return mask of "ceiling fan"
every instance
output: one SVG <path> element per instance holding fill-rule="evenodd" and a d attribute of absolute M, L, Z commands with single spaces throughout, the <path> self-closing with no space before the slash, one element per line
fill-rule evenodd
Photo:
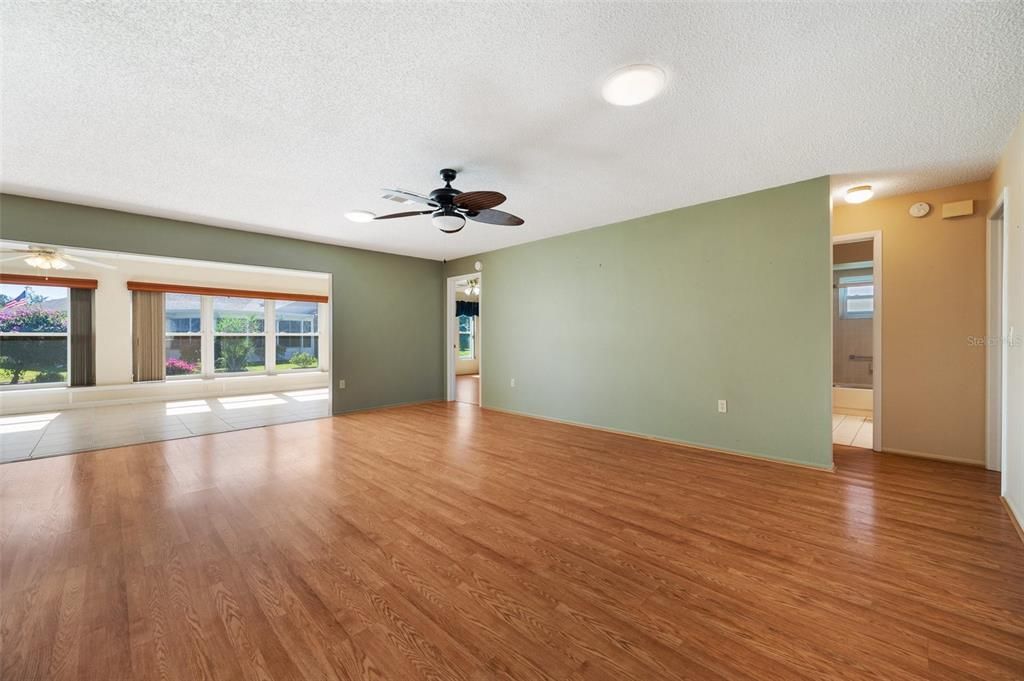
<path fill-rule="evenodd" d="M 377 216 L 365 211 L 356 211 L 345 214 L 349 219 L 358 222 L 365 222 L 432 214 L 432 224 L 445 233 L 456 233 L 464 227 L 467 219 L 483 223 L 507 226 L 516 226 L 524 224 L 523 219 L 509 213 L 493 209 L 506 200 L 505 195 L 495 191 L 481 191 L 463 192 L 452 187 L 451 183 L 456 179 L 457 171 L 450 169 L 441 169 L 440 174 L 446 186 L 432 190 L 427 196 L 399 189 L 383 189 L 382 198 L 410 204 L 424 204 L 430 208 L 424 210 L 410 211 Z"/>
<path fill-rule="evenodd" d="M 0 263 L 22 259 L 26 264 L 39 269 L 48 270 L 53 269 L 58 270 L 75 269 L 71 262 L 75 262 L 108 269 L 116 269 L 114 266 L 67 253 L 54 248 L 33 246 L 21 249 L 11 248 L 0 248 L 0 254 L 18 254 L 8 257 L 0 258 Z"/>

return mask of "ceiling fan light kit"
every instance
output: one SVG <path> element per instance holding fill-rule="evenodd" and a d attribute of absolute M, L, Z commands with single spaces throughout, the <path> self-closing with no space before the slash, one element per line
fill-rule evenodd
<path fill-rule="evenodd" d="M 382 189 L 382 198 L 406 204 L 419 204 L 427 206 L 425 210 L 407 211 L 368 218 L 374 214 L 364 211 L 351 211 L 345 216 L 355 222 L 384 220 L 431 214 L 431 223 L 444 233 L 457 233 L 465 226 L 467 219 L 482 223 L 506 226 L 518 226 L 524 224 L 523 219 L 509 213 L 493 209 L 506 200 L 505 195 L 495 191 L 485 191 L 463 192 L 450 186 L 457 176 L 457 171 L 443 168 L 439 173 L 446 186 L 435 189 L 426 195 L 399 189 Z"/>
<path fill-rule="evenodd" d="M 15 254 L 0 259 L 0 262 L 19 260 L 36 269 L 49 270 L 57 270 L 74 269 L 71 261 L 108 269 L 115 269 L 113 266 L 64 252 L 50 247 L 31 246 L 27 248 L 0 248 L 0 255 Z"/>
<path fill-rule="evenodd" d="M 454 233 L 460 231 L 464 226 L 466 222 L 466 218 L 454 210 L 446 208 L 437 211 L 432 214 L 432 224 L 443 232 L 448 233 Z"/>
<path fill-rule="evenodd" d="M 34 254 L 24 259 L 25 263 L 33 267 L 46 270 L 51 269 L 61 270 L 72 268 L 69 264 L 58 255 L 38 254 Z"/>

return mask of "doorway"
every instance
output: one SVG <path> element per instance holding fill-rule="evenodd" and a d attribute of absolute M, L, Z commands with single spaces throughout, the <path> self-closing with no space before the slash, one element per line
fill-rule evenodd
<path fill-rule="evenodd" d="M 881 452 L 881 380 L 882 348 L 881 344 L 882 302 L 881 231 L 834 237 L 832 243 L 833 340 L 832 419 L 833 443 Z"/>
<path fill-rule="evenodd" d="M 448 278 L 446 314 L 446 332 L 447 336 L 446 371 L 447 381 L 446 400 L 480 406 L 481 402 L 481 373 L 483 348 L 481 303 L 482 295 L 482 274 L 478 272 Z"/>
<path fill-rule="evenodd" d="M 1007 379 L 1005 352 L 1008 341 L 1007 318 L 1007 276 L 1006 219 L 1007 192 L 1004 188 L 1000 200 L 988 218 L 987 245 L 987 336 L 985 340 L 986 352 L 986 466 L 989 470 L 1004 471 L 1006 450 L 1006 419 L 1005 414 Z M 1005 494 L 1006 475 L 1002 475 L 1002 494 Z"/>

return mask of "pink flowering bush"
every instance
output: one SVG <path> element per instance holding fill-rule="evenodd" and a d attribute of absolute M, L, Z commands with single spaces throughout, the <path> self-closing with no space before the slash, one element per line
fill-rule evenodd
<path fill-rule="evenodd" d="M 68 328 L 68 313 L 63 310 L 48 310 L 28 305 L 0 311 L 0 332 L 16 333 L 49 332 L 66 332 Z"/>
<path fill-rule="evenodd" d="M 195 365 L 179 358 L 169 358 L 166 362 L 166 375 L 186 375 L 198 373 L 198 367 Z"/>

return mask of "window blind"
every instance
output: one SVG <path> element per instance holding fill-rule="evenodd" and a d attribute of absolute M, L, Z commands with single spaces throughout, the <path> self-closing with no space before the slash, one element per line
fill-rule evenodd
<path fill-rule="evenodd" d="M 132 298 L 133 360 L 133 378 L 134 382 L 163 380 L 165 376 L 164 323 L 164 294 L 159 292 L 145 291 L 134 291 Z"/>
<path fill-rule="evenodd" d="M 94 290 L 83 288 L 70 288 L 70 386 L 74 387 L 95 385 L 95 344 L 94 321 Z"/>

